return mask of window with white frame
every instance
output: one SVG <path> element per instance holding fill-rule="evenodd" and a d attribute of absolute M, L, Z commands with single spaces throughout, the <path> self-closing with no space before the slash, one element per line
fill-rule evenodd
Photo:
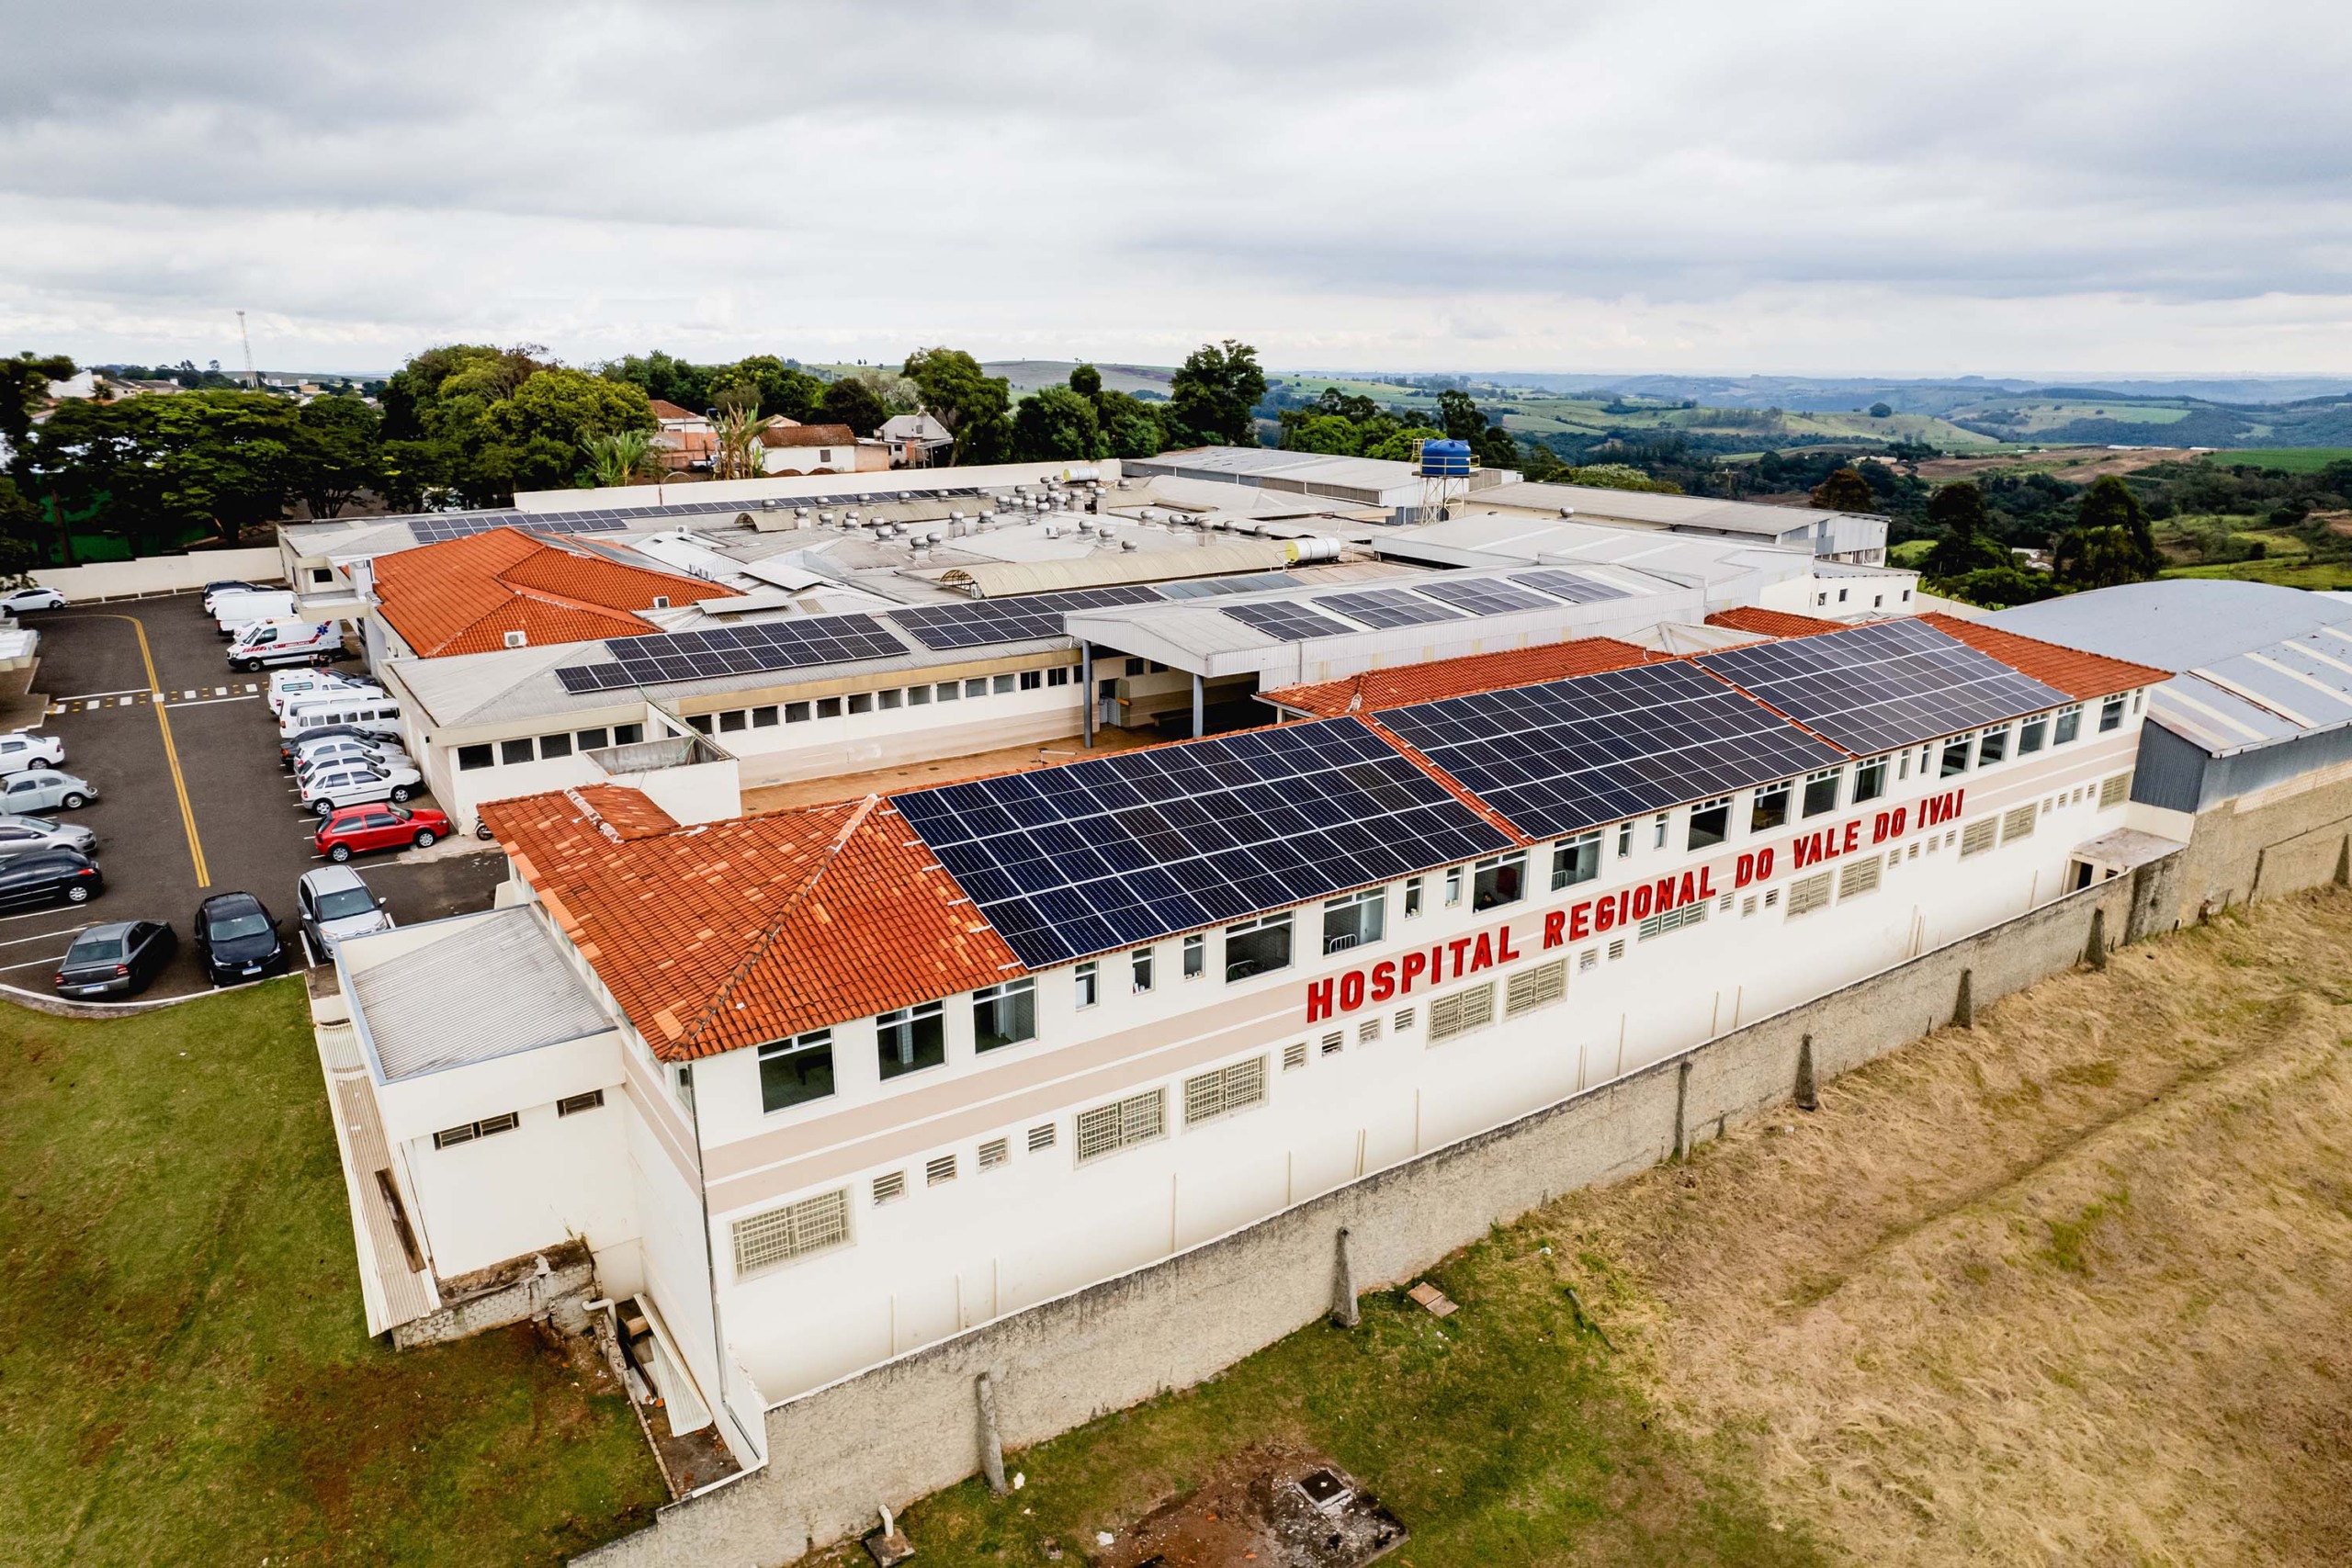
<path fill-rule="evenodd" d="M 736 1274 L 745 1275 L 848 1243 L 848 1190 L 843 1188 L 736 1220 L 729 1226 Z"/>
<path fill-rule="evenodd" d="M 1166 1130 L 1165 1089 L 1156 1089 L 1081 1111 L 1077 1115 L 1077 1158 L 1080 1164 L 1161 1137 Z"/>
<path fill-rule="evenodd" d="M 2007 760 L 2011 731 L 2007 726 L 1996 726 L 1984 730 L 1979 737 L 1977 754 L 1977 763 L 1979 767 L 1993 765 Z"/>
<path fill-rule="evenodd" d="M 2052 741 L 2053 746 L 2070 743 L 2077 738 L 2080 732 L 2083 712 L 2082 705 L 2075 705 L 2057 710 Z"/>
<path fill-rule="evenodd" d="M 1972 733 L 1948 739 L 1942 744 L 1938 772 L 1939 777 L 1949 778 L 1963 773 L 1970 767 L 1975 736 Z"/>
<path fill-rule="evenodd" d="M 944 1060 L 944 1005 L 934 1001 L 878 1015 L 876 1021 L 879 1073 L 886 1079 L 943 1065 Z"/>
<path fill-rule="evenodd" d="M 1662 850 L 1667 844 L 1670 825 L 1671 814 L 1667 812 L 1657 813 L 1654 819 L 1653 848 Z"/>
<path fill-rule="evenodd" d="M 1597 879 L 1600 874 L 1601 834 L 1597 829 L 1559 841 L 1554 848 L 1551 887 L 1557 890 Z"/>
<path fill-rule="evenodd" d="M 1616 848 L 1616 854 L 1620 859 L 1628 857 L 1632 851 L 1634 829 L 1633 822 L 1629 820 L 1619 825 Z"/>
<path fill-rule="evenodd" d="M 1687 850 L 1694 851 L 1721 844 L 1728 835 L 1731 802 L 1727 796 L 1691 807 L 1687 827 Z"/>
<path fill-rule="evenodd" d="M 1407 880 L 1404 886 L 1403 916 L 1408 919 L 1419 916 L 1423 910 L 1425 877 L 1415 876 Z"/>
<path fill-rule="evenodd" d="M 1099 999 L 1099 961 L 1088 960 L 1076 964 L 1073 971 L 1074 1002 L 1076 1009 L 1082 1010 L 1095 1006 Z"/>
<path fill-rule="evenodd" d="M 1472 887 L 1472 907 L 1474 910 L 1483 910 L 1518 901 L 1525 896 L 1526 852 L 1521 851 L 1478 861 L 1473 868 Z"/>
<path fill-rule="evenodd" d="M 758 1047 L 757 1063 L 763 1112 L 772 1112 L 831 1096 L 835 1090 L 831 1030 L 822 1029 L 768 1043 Z"/>
<path fill-rule="evenodd" d="M 1266 1098 L 1266 1058 L 1259 1055 L 1186 1077 L 1182 1085 L 1184 1122 L 1189 1126 L 1263 1103 Z"/>
<path fill-rule="evenodd" d="M 1131 990 L 1136 994 L 1148 993 L 1154 988 L 1156 949 L 1147 947 L 1135 950 L 1130 953 Z"/>
<path fill-rule="evenodd" d="M 1287 968 L 1292 961 L 1292 917 L 1287 910 L 1227 927 L 1225 934 L 1226 978 L 1228 984 Z"/>
<path fill-rule="evenodd" d="M 2020 757 L 2036 753 L 2043 749 L 2049 739 L 2050 716 L 2042 713 L 2025 720 L 2018 732 L 2018 753 Z"/>
<path fill-rule="evenodd" d="M 1809 774 L 1804 781 L 1801 805 L 1803 817 L 1809 818 L 1835 810 L 1838 802 L 1843 768 L 1833 768 Z"/>
<path fill-rule="evenodd" d="M 2125 716 L 2127 699 L 2125 694 L 2118 694 L 2105 699 L 2102 704 L 2098 728 L 2102 734 L 2120 728 Z"/>
<path fill-rule="evenodd" d="M 1322 916 L 1322 952 L 1327 954 L 1380 942 L 1385 934 L 1385 888 L 1376 886 L 1325 902 Z"/>
<path fill-rule="evenodd" d="M 1035 977 L 1026 976 L 978 989 L 972 993 L 975 1050 L 984 1053 L 1036 1038 Z"/>
<path fill-rule="evenodd" d="M 1749 829 L 1750 832 L 1758 832 L 1785 826 L 1789 821 L 1792 785 L 1783 781 L 1756 788 L 1752 798 Z"/>
<path fill-rule="evenodd" d="M 1461 901 L 1464 878 L 1463 867 L 1455 866 L 1446 870 L 1444 885 L 1444 902 L 1449 907 L 1458 906 Z"/>
<path fill-rule="evenodd" d="M 1196 932 L 1184 937 L 1182 946 L 1182 975 L 1184 979 L 1199 978 L 1205 971 L 1205 934 Z"/>
<path fill-rule="evenodd" d="M 1852 804 L 1858 806 L 1883 797 L 1887 791 L 1889 758 L 1884 755 L 1864 761 L 1856 767 Z"/>

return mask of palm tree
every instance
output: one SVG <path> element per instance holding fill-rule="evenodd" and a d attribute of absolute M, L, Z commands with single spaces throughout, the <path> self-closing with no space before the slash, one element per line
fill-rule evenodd
<path fill-rule="evenodd" d="M 760 477 L 765 465 L 761 436 L 767 424 L 754 405 L 722 402 L 712 423 L 716 439 L 714 479 L 735 479 Z"/>
<path fill-rule="evenodd" d="M 582 444 L 598 487 L 623 487 L 638 478 L 653 474 L 658 458 L 650 438 L 643 431 L 628 430 L 592 437 Z"/>

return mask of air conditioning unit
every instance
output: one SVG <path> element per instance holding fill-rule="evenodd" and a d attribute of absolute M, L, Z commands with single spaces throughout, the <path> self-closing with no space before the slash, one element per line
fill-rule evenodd
<path fill-rule="evenodd" d="M 503 647 L 510 649 L 518 649 L 527 646 L 528 639 L 526 631 L 514 628 L 503 633 Z"/>

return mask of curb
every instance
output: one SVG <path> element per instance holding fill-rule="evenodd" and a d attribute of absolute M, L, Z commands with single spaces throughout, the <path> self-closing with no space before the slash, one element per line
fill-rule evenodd
<path fill-rule="evenodd" d="M 219 994 L 222 988 L 215 987 L 178 996 L 120 1003 L 73 1001 L 28 990 L 11 985 L 0 984 L 0 996 L 28 1010 L 62 1017 L 94 1020 L 126 1017 L 154 1011 Z"/>

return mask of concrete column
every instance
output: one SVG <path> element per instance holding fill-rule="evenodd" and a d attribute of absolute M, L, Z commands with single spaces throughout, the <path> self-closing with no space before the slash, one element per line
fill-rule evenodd
<path fill-rule="evenodd" d="M 1793 1102 L 1798 1109 L 1807 1111 L 1816 1111 L 1818 1107 L 1817 1092 L 1812 1035 L 1806 1032 L 1802 1037 L 1797 1065 Z"/>
<path fill-rule="evenodd" d="M 1963 968 L 1960 977 L 1952 1019 L 1952 1022 L 1956 1027 L 1973 1029 L 1973 968 Z"/>
<path fill-rule="evenodd" d="M 2108 956 L 2103 907 L 2094 908 L 2084 959 L 2094 970 L 2103 970 L 2107 965 Z"/>
<path fill-rule="evenodd" d="M 1080 674 L 1083 694 L 1083 742 L 1085 749 L 1091 750 L 1093 746 L 1097 701 L 1096 696 L 1092 649 L 1090 642 L 1080 641 L 1081 662 Z"/>
<path fill-rule="evenodd" d="M 1197 672 L 1192 675 L 1192 736 L 1196 739 L 1203 736 L 1204 725 L 1204 678 Z"/>
<path fill-rule="evenodd" d="M 1345 1329 L 1358 1326 L 1360 1316 L 1353 1278 L 1349 1230 L 1342 1226 L 1337 1233 L 1337 1252 L 1330 1320 L 1334 1326 Z"/>
<path fill-rule="evenodd" d="M 1679 1065 L 1676 1105 L 1671 1157 L 1677 1160 L 1682 1158 L 1686 1151 L 1686 1136 L 1685 1133 L 1688 1083 L 1690 1072 L 1690 1063 L 1686 1059 Z"/>
<path fill-rule="evenodd" d="M 980 1463 L 982 1473 L 992 1495 L 1004 1495 L 1008 1490 L 1005 1475 L 991 1381 L 989 1373 L 983 1372 L 978 1375 L 976 1389 L 980 1433 Z"/>

